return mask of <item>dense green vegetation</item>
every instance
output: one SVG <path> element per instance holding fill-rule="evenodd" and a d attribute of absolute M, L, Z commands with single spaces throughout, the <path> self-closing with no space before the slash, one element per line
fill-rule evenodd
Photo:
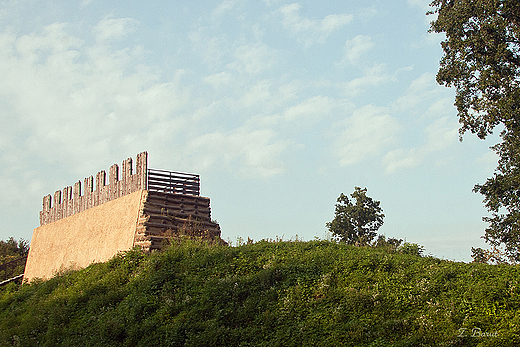
<path fill-rule="evenodd" d="M 25 257 L 28 253 L 29 249 L 29 243 L 25 240 L 21 238 L 18 242 L 12 237 L 5 241 L 0 240 L 0 282 L 7 279 L 20 274 L 23 274 L 25 266 Z"/>
<path fill-rule="evenodd" d="M 493 176 L 488 178 L 484 184 L 475 184 L 474 191 L 484 195 L 484 203 L 491 215 L 482 219 L 489 223 L 483 238 L 492 249 L 472 248 L 474 261 L 501 263 L 505 262 L 520 263 L 520 150 L 520 67 L 520 2 L 516 0 L 433 0 L 431 6 L 436 18 L 431 22 L 431 32 L 443 33 L 444 39 L 441 43 L 444 54 L 441 59 L 437 79 L 438 84 L 455 88 L 455 102 L 461 127 L 459 131 L 461 136 L 468 131 L 483 139 L 499 130 L 501 141 L 491 147 L 499 157 L 498 164 Z"/>
<path fill-rule="evenodd" d="M 375 247 L 359 247 L 327 241 L 260 242 L 231 247 L 188 241 L 173 245 L 165 252 L 146 255 L 136 249 L 117 256 L 107 263 L 93 265 L 83 270 L 61 274 L 46 282 L 5 286 L 0 293 L 0 346 L 330 346 L 511 346 L 520 344 L 520 306 L 519 267 L 508 265 L 468 264 L 406 254 L 409 248 Z"/>

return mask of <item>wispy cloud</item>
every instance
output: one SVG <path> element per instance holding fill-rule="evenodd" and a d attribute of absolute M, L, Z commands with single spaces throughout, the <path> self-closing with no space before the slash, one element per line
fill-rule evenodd
<path fill-rule="evenodd" d="M 229 63 L 226 67 L 231 70 L 234 70 L 242 74 L 257 75 L 272 67 L 276 60 L 276 51 L 265 44 L 258 42 L 260 43 L 254 43 L 238 46 L 234 53 L 235 61 Z"/>
<path fill-rule="evenodd" d="M 296 122 L 297 124 L 308 123 L 310 122 L 313 123 L 322 119 L 324 115 L 328 113 L 333 106 L 333 101 L 326 96 L 318 95 L 320 96 L 315 96 L 303 101 L 297 105 L 292 106 L 288 108 L 284 111 L 284 120 L 291 122 Z"/>
<path fill-rule="evenodd" d="M 81 8 L 87 7 L 87 6 L 91 4 L 94 0 L 82 0 L 80 7 Z"/>
<path fill-rule="evenodd" d="M 187 152 L 196 159 L 193 165 L 201 170 L 207 170 L 212 167 L 232 171 L 238 168 L 238 172 L 241 176 L 250 177 L 259 177 L 268 178 L 279 174 L 285 171 L 285 165 L 283 164 L 282 155 L 291 143 L 286 140 L 277 140 L 275 132 L 269 129 L 251 129 L 243 126 L 229 132 L 218 131 L 201 135 L 190 140 L 186 148 Z"/>
<path fill-rule="evenodd" d="M 396 112 L 412 112 L 421 118 L 426 119 L 437 119 L 442 116 L 451 115 L 454 113 L 453 102 L 451 93 L 435 83 L 435 75 L 432 73 L 423 73 L 417 78 L 411 81 L 409 87 L 405 90 L 404 94 L 391 104 L 391 108 Z"/>
<path fill-rule="evenodd" d="M 245 92 L 241 99 L 241 104 L 245 107 L 249 107 L 260 104 L 268 103 L 271 97 L 271 91 L 270 93 L 271 83 L 269 80 L 262 80 L 252 86 L 249 90 Z"/>
<path fill-rule="evenodd" d="M 231 81 L 232 83 L 232 76 L 230 72 L 226 71 L 210 75 L 203 78 L 204 82 L 205 82 L 211 85 L 215 88 L 219 88 L 228 85 Z"/>
<path fill-rule="evenodd" d="M 345 95 L 349 97 L 355 96 L 364 91 L 366 87 L 377 86 L 396 79 L 393 75 L 387 73 L 386 68 L 386 64 L 375 64 L 370 67 L 364 69 L 364 75 L 360 77 L 356 78 L 345 83 L 338 84 L 344 91 Z"/>
<path fill-rule="evenodd" d="M 0 41 L 0 76 L 0 95 L 4 102 L 8 101 L 11 114 L 1 114 L 3 124 L 5 117 L 17 119 L 18 128 L 13 128 L 13 137 L 30 154 L 52 162 L 73 158 L 78 161 L 67 165 L 83 172 L 90 164 L 88 158 L 94 158 L 124 147 L 136 149 L 131 152 L 140 151 L 138 137 L 160 123 L 160 128 L 173 130 L 183 123 L 168 116 L 189 104 L 188 97 L 176 80 L 160 83 L 154 69 L 141 64 L 141 50 L 137 47 L 117 51 L 104 43 L 87 45 L 68 31 L 68 26 L 64 24 L 53 24 L 44 28 L 41 32 L 23 36 L 3 35 Z M 110 21 L 114 26 L 108 25 L 106 20 L 101 21 L 94 31 L 104 37 L 120 37 L 126 31 L 124 23 L 132 22 L 125 19 Z"/>
<path fill-rule="evenodd" d="M 291 32 L 297 39 L 301 43 L 306 47 L 312 46 L 313 44 L 320 43 L 324 43 L 328 36 L 333 32 L 346 25 L 352 21 L 354 15 L 348 14 L 332 14 L 327 16 L 320 20 L 306 18 L 299 15 L 299 10 L 302 6 L 297 3 L 291 3 L 293 4 L 284 5 L 277 10 L 283 15 L 283 19 L 282 23 L 285 29 Z"/>
<path fill-rule="evenodd" d="M 432 1 L 430 0 L 408 0 L 408 4 L 415 6 L 425 11 L 425 12 L 432 8 L 429 6 Z"/>
<path fill-rule="evenodd" d="M 215 16 L 219 16 L 226 12 L 230 10 L 235 6 L 236 2 L 237 1 L 230 0 L 226 0 L 222 2 L 212 11 L 212 15 Z"/>
<path fill-rule="evenodd" d="M 399 128 L 397 120 L 388 113 L 386 108 L 378 107 L 371 105 L 367 105 L 360 109 L 355 110 L 351 116 L 338 125 L 338 128 L 344 128 L 341 132 L 336 135 L 335 146 L 335 150 L 336 154 L 339 158 L 340 165 L 344 166 L 358 163 L 380 154 L 383 149 L 396 141 Z"/>
<path fill-rule="evenodd" d="M 458 123 L 449 117 L 443 117 L 436 120 L 425 129 L 425 134 L 426 142 L 420 146 L 408 149 L 400 148 L 387 153 L 383 160 L 383 164 L 386 168 L 386 173 L 394 173 L 401 169 L 408 168 L 414 168 L 423 163 L 427 156 L 432 153 L 441 151 L 446 149 L 458 141 Z"/>
<path fill-rule="evenodd" d="M 350 64 L 354 64 L 358 63 L 361 57 L 369 50 L 374 47 L 374 43 L 372 41 L 371 37 L 367 35 L 358 35 L 352 39 L 346 41 L 345 46 L 345 55 L 343 61 Z"/>
<path fill-rule="evenodd" d="M 416 106 L 420 103 L 430 99 L 435 96 L 438 91 L 435 84 L 435 75 L 431 73 L 424 73 L 422 74 L 411 82 L 404 95 L 400 97 L 394 102 L 394 106 L 399 109 L 403 110 L 412 108 Z"/>
<path fill-rule="evenodd" d="M 98 42 L 102 42 L 108 40 L 115 40 L 120 39 L 125 36 L 133 32 L 138 24 L 138 21 L 132 18 L 105 18 L 98 23 L 93 29 L 93 33 L 95 37 Z"/>
<path fill-rule="evenodd" d="M 204 26 L 201 26 L 188 33 L 188 37 L 198 58 L 202 60 L 210 69 L 215 70 L 222 69 L 222 66 L 232 53 L 232 45 L 230 45 L 222 35 L 216 35 L 208 28 Z"/>

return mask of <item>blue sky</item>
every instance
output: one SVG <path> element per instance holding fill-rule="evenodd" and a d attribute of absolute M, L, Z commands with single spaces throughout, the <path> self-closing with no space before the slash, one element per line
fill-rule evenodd
<path fill-rule="evenodd" d="M 367 187 L 369 196 L 380 201 L 386 217 L 380 233 L 423 245 L 429 255 L 460 261 L 471 261 L 471 247 L 485 246 L 481 239 L 486 225 L 480 219 L 487 214 L 480 195 L 472 193 L 472 187 L 492 175 L 498 158 L 488 148 L 498 140 L 493 136 L 484 142 L 469 134 L 459 143 L 454 91 L 436 84 L 435 76 L 442 53 L 440 46 L 442 36 L 428 33 L 430 16 L 426 16 L 429 0 L 375 1 L 202 1 L 66 1 L 0 0 L 0 226 L 0 238 L 30 238 L 37 225 L 42 198 L 144 150 L 149 152 L 149 167 L 201 174 L 202 195 L 211 197 L 212 217 L 220 222 L 223 239 L 300 238 L 306 240 L 327 237 L 325 223 L 332 220 L 337 196 L 352 193 L 355 186 Z"/>

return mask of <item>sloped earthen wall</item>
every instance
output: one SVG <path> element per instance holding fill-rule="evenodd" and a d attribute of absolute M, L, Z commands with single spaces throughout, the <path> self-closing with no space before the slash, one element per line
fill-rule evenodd
<path fill-rule="evenodd" d="M 34 230 L 23 279 L 31 280 L 35 278 L 47 279 L 62 270 L 83 268 L 93 263 L 107 261 L 119 252 L 131 249 L 133 246 L 142 198 L 146 191 L 141 190 L 73 215 L 39 227 Z"/>
<path fill-rule="evenodd" d="M 122 166 L 123 172 L 120 180 L 118 165 L 113 165 L 109 171 L 109 184 L 105 186 L 105 170 L 96 174 L 96 189 L 93 189 L 93 176 L 85 179 L 85 193 L 81 193 L 81 183 L 77 182 L 73 187 L 68 187 L 54 194 L 54 199 L 49 195 L 43 198 L 43 207 L 40 213 L 40 226 L 34 230 L 23 280 L 31 280 L 35 278 L 49 279 L 61 270 L 83 268 L 93 263 L 107 261 L 119 252 L 128 250 L 137 245 L 147 251 L 160 250 L 169 237 L 181 234 L 209 239 L 225 244 L 220 237 L 220 226 L 211 220 L 210 198 L 204 197 L 147 190 L 147 153 L 143 152 L 137 155 L 136 173 L 132 175 L 132 158 L 125 160 Z"/>

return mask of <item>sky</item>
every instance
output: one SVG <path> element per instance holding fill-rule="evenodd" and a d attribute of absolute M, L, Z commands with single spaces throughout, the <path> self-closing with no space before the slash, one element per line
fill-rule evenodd
<path fill-rule="evenodd" d="M 458 261 L 471 261 L 471 247 L 485 247 L 482 217 L 488 215 L 480 196 L 471 189 L 493 174 L 498 157 L 488 148 L 499 140 L 495 135 L 483 141 L 468 133 L 459 141 L 457 112 L 453 105 L 455 91 L 435 83 L 441 52 L 442 35 L 429 33 L 428 0 L 286 1 L 282 0 L 168 1 L 72 1 L 0 0 L 0 240 L 12 237 L 30 240 L 34 228 L 38 227 L 43 197 L 72 184 L 146 150 L 151 168 L 201 174 L 201 195 L 211 198 L 212 218 L 219 221 L 223 239 L 236 243 L 240 239 L 321 239 L 330 237 L 325 224 L 334 218 L 334 206 L 340 193 L 351 194 L 356 186 L 367 188 L 367 195 L 380 202 L 386 218 L 378 233 L 423 245 L 427 255 Z"/>

